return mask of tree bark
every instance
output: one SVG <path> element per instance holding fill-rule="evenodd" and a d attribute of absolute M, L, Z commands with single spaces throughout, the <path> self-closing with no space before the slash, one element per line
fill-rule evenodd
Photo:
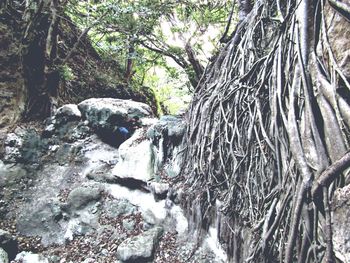
<path fill-rule="evenodd" d="M 52 0 L 48 2 L 42 1 L 34 3 L 33 0 L 27 0 L 26 10 L 24 12 L 24 20 L 26 24 L 22 45 L 23 69 L 24 77 L 28 92 L 27 104 L 25 118 L 45 118 L 51 114 L 54 109 L 59 85 L 59 72 L 56 64 L 57 52 L 57 44 L 59 17 L 59 4 L 58 0 Z M 37 4 L 38 8 L 33 13 L 32 4 Z"/>

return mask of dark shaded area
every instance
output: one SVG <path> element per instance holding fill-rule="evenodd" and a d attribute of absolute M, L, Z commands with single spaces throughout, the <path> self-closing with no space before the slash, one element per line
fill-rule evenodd
<path fill-rule="evenodd" d="M 140 190 L 144 192 L 150 192 L 148 188 L 147 189 L 147 184 L 143 181 L 132 178 L 122 178 L 116 177 L 115 183 L 120 184 L 118 185 L 124 186 L 132 190 Z"/>
<path fill-rule="evenodd" d="M 118 131 L 117 129 L 112 130 L 107 128 L 100 128 L 95 131 L 102 141 L 110 145 L 115 147 L 119 147 L 126 139 L 123 137 L 121 135 Z"/>
<path fill-rule="evenodd" d="M 18 242 L 13 238 L 9 235 L 5 234 L 1 234 L 3 235 L 0 235 L 0 247 L 4 249 L 7 253 L 10 261 L 15 259 L 16 256 L 19 251 L 18 250 Z"/>

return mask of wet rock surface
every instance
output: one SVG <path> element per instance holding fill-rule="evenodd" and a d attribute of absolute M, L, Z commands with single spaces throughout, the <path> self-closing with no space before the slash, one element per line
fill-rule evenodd
<path fill-rule="evenodd" d="M 0 208 L 1 212 L 0 229 L 6 230 L 14 242 L 18 242 L 18 251 L 13 252 L 3 249 L 14 262 L 192 262 L 204 262 L 193 252 L 202 246 L 187 236 L 188 224 L 179 206 L 174 203 L 177 190 L 172 180 L 161 167 L 175 156 L 170 150 L 161 149 L 159 141 L 166 141 L 170 149 L 176 149 L 172 141 L 164 138 L 164 131 L 152 137 L 148 136 L 150 130 L 160 130 L 167 126 L 168 120 L 160 125 L 152 119 L 149 109 L 142 104 L 126 101 L 113 103 L 109 111 L 105 100 L 92 100 L 93 105 L 103 102 L 103 107 L 97 106 L 88 114 L 90 102 L 79 105 L 66 105 L 59 109 L 56 115 L 47 120 L 43 129 L 19 128 L 6 136 L 4 156 L 0 162 Z M 140 117 L 140 125 L 132 136 L 121 144 L 119 148 L 105 143 L 96 129 L 96 125 L 115 126 L 114 114 L 125 117 L 135 115 Z M 207 258 L 215 258 L 212 253 L 203 242 L 202 255 Z M 177 120 L 168 117 L 173 125 Z M 122 109 L 118 109 L 120 103 L 124 105 Z M 221 262 L 213 260 L 207 262 Z"/>
<path fill-rule="evenodd" d="M 162 227 L 155 227 L 137 236 L 129 238 L 123 241 L 119 246 L 117 250 L 117 258 L 122 261 L 127 262 L 148 262 L 152 260 L 155 249 L 155 247 L 159 241 L 159 239 L 163 231 Z"/>
<path fill-rule="evenodd" d="M 349 220 L 350 216 L 350 185 L 349 185 L 342 188 L 336 189 L 332 203 L 333 219 L 333 224 L 338 226 L 334 228 L 333 233 L 334 251 L 335 249 L 336 256 L 344 262 L 350 262 L 350 224 Z"/>

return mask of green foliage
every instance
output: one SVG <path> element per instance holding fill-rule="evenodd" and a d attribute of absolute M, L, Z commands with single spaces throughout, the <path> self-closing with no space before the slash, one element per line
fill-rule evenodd
<path fill-rule="evenodd" d="M 117 70 L 125 72 L 125 81 L 129 86 L 142 87 L 145 83 L 157 92 L 161 79 L 150 81 L 152 72 L 156 68 L 161 68 L 166 71 L 166 82 L 173 83 L 182 83 L 171 88 L 187 90 L 189 79 L 194 78 L 194 73 L 184 48 L 187 41 L 194 48 L 195 52 L 203 54 L 198 59 L 205 65 L 212 51 L 202 46 L 218 40 L 220 31 L 225 26 L 229 8 L 227 1 L 223 0 L 215 1 L 215 5 L 208 1 L 199 0 L 187 1 L 157 0 L 120 0 L 88 1 L 70 0 L 64 10 L 71 18 L 83 30 L 90 27 L 89 36 L 101 56 L 111 60 L 117 61 L 119 66 Z M 169 65 L 169 59 L 164 58 L 168 53 L 183 62 L 180 68 Z M 161 51 L 157 53 L 145 46 L 150 46 Z M 211 39 L 202 40 L 205 34 L 210 35 Z M 166 101 L 160 94 L 160 101 Z M 214 28 L 216 33 L 208 32 Z M 174 92 L 172 96 L 179 96 Z M 187 73 L 187 78 L 182 76 Z M 216 38 L 211 35 L 217 34 Z M 172 109 L 176 107 L 168 106 Z M 170 86 L 165 89 L 170 89 Z"/>
<path fill-rule="evenodd" d="M 63 65 L 61 66 L 60 66 L 58 70 L 59 72 L 60 77 L 62 80 L 69 81 L 73 80 L 75 77 L 72 69 L 67 65 Z"/>

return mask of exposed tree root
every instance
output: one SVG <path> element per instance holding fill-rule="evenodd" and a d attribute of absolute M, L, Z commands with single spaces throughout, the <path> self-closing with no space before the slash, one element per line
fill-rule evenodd
<path fill-rule="evenodd" d="M 201 208 L 210 208 L 218 199 L 221 203 L 221 209 L 226 219 L 222 220 L 218 235 L 229 253 L 233 262 L 320 262 L 322 258 L 329 262 L 334 262 L 331 219 L 329 205 L 334 189 L 344 184 L 345 171 L 350 165 L 349 149 L 350 107 L 348 99 L 350 95 L 349 77 L 344 72 L 338 61 L 328 37 L 328 17 L 332 11 L 336 16 L 339 8 L 346 14 L 347 6 L 331 9 L 338 1 L 331 1 L 331 5 L 322 1 L 297 1 L 259 0 L 240 21 L 234 34 L 213 63 L 206 69 L 205 74 L 197 88 L 188 116 L 187 153 L 183 169 L 188 187 L 188 201 L 200 196 Z M 201 222 L 207 222 L 206 215 L 202 213 Z M 343 23 L 349 23 L 344 18 Z"/>

